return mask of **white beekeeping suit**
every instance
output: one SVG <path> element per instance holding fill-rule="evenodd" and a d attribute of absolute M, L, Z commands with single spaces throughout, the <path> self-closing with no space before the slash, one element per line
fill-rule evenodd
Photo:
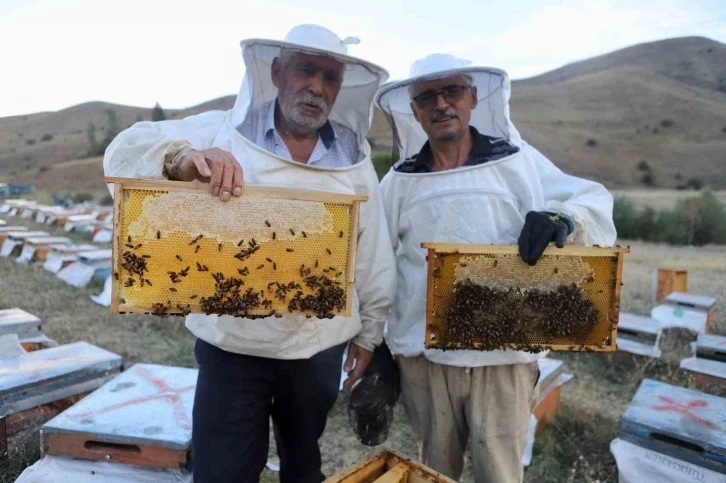
<path fill-rule="evenodd" d="M 445 351 L 424 349 L 426 293 L 426 252 L 421 246 L 422 242 L 478 244 L 516 244 L 528 211 L 551 211 L 566 214 L 576 226 L 567 243 L 608 246 L 615 242 L 616 234 L 612 218 L 613 198 L 601 184 L 565 174 L 538 151 L 523 140 L 511 121 L 509 111 L 510 82 L 506 73 L 497 69 L 469 66 L 470 62 L 443 54 L 435 54 L 413 64 L 408 79 L 388 84 L 378 92 L 377 103 L 391 118 L 401 158 L 381 182 L 381 189 L 397 265 L 398 279 L 397 297 L 389 322 L 389 345 L 393 353 L 412 358 L 423 353 L 429 361 L 453 366 L 470 367 L 531 362 L 546 355 L 514 351 Z M 471 112 L 470 124 L 482 134 L 503 139 L 519 148 L 519 152 L 495 161 L 438 172 L 424 173 L 396 172 L 395 167 L 420 151 L 428 137 L 412 114 L 409 89 L 417 80 L 448 77 L 457 74 L 466 74 L 477 88 L 478 104 Z"/>
<path fill-rule="evenodd" d="M 370 147 L 366 139 L 372 118 L 372 103 L 377 90 L 388 74 L 383 68 L 347 55 L 347 44 L 355 43 L 356 39 L 342 41 L 329 30 L 316 26 L 304 25 L 292 29 L 284 41 L 249 39 L 241 42 L 246 71 L 234 108 L 228 111 L 213 111 L 179 120 L 137 123 L 119 135 L 106 150 L 103 167 L 107 176 L 163 179 L 164 160 L 187 148 L 202 149 L 216 147 L 230 152 L 242 165 L 245 183 L 365 195 L 370 199 L 361 205 L 355 272 L 355 296 L 352 316 L 322 320 L 290 315 L 253 320 L 228 316 L 209 316 L 194 314 L 187 316 L 186 325 L 196 336 L 227 351 L 262 357 L 285 359 L 307 358 L 320 351 L 351 339 L 359 346 L 371 350 L 382 341 L 382 328 L 395 291 L 395 269 L 375 171 L 370 160 Z M 277 89 L 271 81 L 271 64 L 282 48 L 329 56 L 345 64 L 344 82 L 328 118 L 352 130 L 357 135 L 360 158 L 356 164 L 342 168 L 316 167 L 281 158 L 252 143 L 237 130 L 251 109 L 277 97 Z"/>

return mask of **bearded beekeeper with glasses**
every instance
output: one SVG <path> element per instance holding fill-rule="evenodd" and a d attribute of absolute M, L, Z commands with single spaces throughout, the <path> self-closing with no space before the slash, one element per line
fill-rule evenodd
<path fill-rule="evenodd" d="M 565 174 L 538 151 L 523 141 L 509 118 L 510 83 L 505 72 L 492 68 L 469 67 L 469 62 L 449 55 L 435 54 L 414 63 L 408 79 L 382 87 L 377 96 L 377 104 L 390 116 L 401 157 L 382 181 L 381 190 L 396 261 L 398 280 L 397 296 L 388 323 L 389 347 L 397 357 L 401 373 L 403 402 L 417 438 L 423 463 L 457 481 L 462 473 L 465 449 L 470 441 L 476 483 L 503 483 L 523 481 L 522 456 L 539 373 L 536 360 L 546 355 L 515 351 L 429 350 L 424 348 L 427 286 L 426 255 L 422 242 L 479 244 L 518 244 L 522 259 L 533 266 L 550 242 L 608 246 L 615 242 L 616 234 L 612 218 L 613 198 L 601 184 Z"/>
<path fill-rule="evenodd" d="M 268 458 L 269 418 L 273 418 L 282 483 L 320 482 L 324 479 L 318 442 L 339 390 L 340 367 L 346 345 L 351 340 L 346 363 L 348 388 L 362 375 L 375 347 L 381 343 L 384 322 L 395 292 L 395 267 L 375 173 L 366 136 L 370 126 L 374 95 L 388 74 L 382 68 L 347 54 L 347 46 L 358 39 L 340 40 L 334 33 L 320 26 L 304 25 L 293 28 L 283 41 L 252 39 L 241 42 L 246 73 L 232 111 L 213 111 L 179 120 L 138 123 L 119 135 L 106 150 L 104 165 L 106 176 L 208 181 L 212 196 L 219 196 L 223 201 L 242 194 L 244 182 L 364 195 L 370 199 L 361 206 L 357 251 L 353 316 L 322 319 L 288 315 L 254 320 L 224 316 L 188 315 L 185 326 L 198 338 L 195 353 L 200 367 L 193 411 L 194 482 L 257 482 Z"/>

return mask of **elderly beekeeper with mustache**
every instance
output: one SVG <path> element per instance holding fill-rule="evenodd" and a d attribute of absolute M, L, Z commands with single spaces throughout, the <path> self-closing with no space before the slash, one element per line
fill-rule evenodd
<path fill-rule="evenodd" d="M 255 320 L 225 316 L 188 315 L 185 326 L 198 338 L 195 350 L 199 371 L 193 414 L 193 470 L 196 483 L 257 482 L 267 460 L 270 416 L 273 420 L 280 465 L 280 482 L 287 483 L 323 482 L 319 441 L 339 389 L 340 367 L 346 345 L 350 341 L 346 365 L 349 388 L 362 374 L 375 347 L 381 343 L 383 326 L 395 292 L 395 268 L 375 171 L 370 160 L 370 148 L 366 140 L 375 93 L 388 74 L 382 68 L 347 54 L 347 46 L 357 39 L 342 40 L 324 27 L 304 25 L 293 28 L 283 41 L 252 39 L 241 42 L 246 73 L 232 111 L 213 111 L 179 120 L 138 123 L 120 134 L 107 149 L 103 164 L 107 176 L 208 181 L 212 195 L 225 200 L 243 193 L 243 182 L 366 195 L 370 198 L 361 207 L 355 275 L 354 315 L 322 319 L 288 315 Z"/>
<path fill-rule="evenodd" d="M 390 116 L 402 158 L 382 180 L 381 189 L 397 266 L 398 284 L 396 301 L 388 321 L 389 345 L 396 357 L 401 371 L 403 403 L 420 445 L 420 456 L 425 464 L 458 481 L 461 475 L 466 447 L 470 441 L 475 482 L 506 483 L 523 481 L 522 460 L 539 371 L 536 360 L 546 355 L 515 351 L 431 350 L 424 348 L 427 285 L 426 254 L 421 242 L 436 242 L 477 244 L 517 244 L 524 262 L 535 264 L 548 244 L 613 245 L 616 235 L 612 217 L 613 198 L 602 185 L 565 174 L 521 138 L 509 117 L 510 83 L 505 71 L 470 66 L 468 61 L 437 53 L 414 63 L 408 79 L 382 87 L 377 97 L 378 106 Z"/>

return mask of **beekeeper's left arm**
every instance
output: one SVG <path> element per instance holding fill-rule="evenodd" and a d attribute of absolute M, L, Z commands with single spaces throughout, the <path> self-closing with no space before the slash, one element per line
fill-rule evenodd
<path fill-rule="evenodd" d="M 536 151 L 536 163 L 541 182 L 545 203 L 544 211 L 561 214 L 567 217 L 572 224 L 572 231 L 567 238 L 567 244 L 613 246 L 617 237 L 613 217 L 613 197 L 602 184 L 569 175 L 563 172 L 544 156 Z"/>

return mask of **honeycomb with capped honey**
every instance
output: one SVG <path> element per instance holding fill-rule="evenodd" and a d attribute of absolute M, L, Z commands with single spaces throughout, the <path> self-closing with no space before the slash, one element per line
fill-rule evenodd
<path fill-rule="evenodd" d="M 562 249 L 548 249 L 534 267 L 530 266 L 521 260 L 517 246 L 449 245 L 424 244 L 428 249 L 428 263 L 429 267 L 427 321 L 425 347 L 448 350 L 467 349 L 487 351 L 509 349 L 537 352 L 544 350 L 577 351 L 614 351 L 616 347 L 616 331 L 619 314 L 622 257 L 629 249 L 586 247 L 566 247 Z"/>
<path fill-rule="evenodd" d="M 294 314 L 328 318 L 338 315 L 350 315 L 359 202 L 366 198 L 358 196 L 331 194 L 307 196 L 298 190 L 272 189 L 247 187 L 243 196 L 224 202 L 204 191 L 149 188 L 147 180 L 142 187 L 134 187 L 133 183 L 123 185 L 116 199 L 114 245 L 114 283 L 112 308 L 120 312 L 144 312 L 158 315 L 200 313 L 238 316 L 251 318 Z"/>

